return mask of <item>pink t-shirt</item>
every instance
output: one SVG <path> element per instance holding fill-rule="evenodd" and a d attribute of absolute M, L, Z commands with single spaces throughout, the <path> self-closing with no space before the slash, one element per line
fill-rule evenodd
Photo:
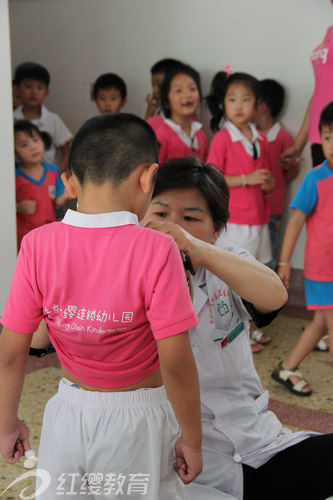
<path fill-rule="evenodd" d="M 224 128 L 215 134 L 212 140 L 207 159 L 207 163 L 215 165 L 224 175 L 239 175 L 252 173 L 254 170 L 263 168 L 270 169 L 268 155 L 268 143 L 266 138 L 263 134 L 259 132 L 260 138 L 260 156 L 256 160 L 247 153 L 243 145 L 240 141 L 233 141 L 227 128 Z M 268 223 L 269 217 L 269 210 L 267 194 L 263 191 L 259 185 L 248 185 L 245 187 L 242 186 L 230 188 L 229 211 L 230 215 L 228 222 L 237 224 L 250 225 L 262 225 Z"/>
<path fill-rule="evenodd" d="M 294 141 L 291 135 L 276 122 L 267 134 L 268 144 L 268 149 L 270 164 L 275 181 L 275 186 L 270 192 L 270 197 L 268 198 L 270 211 L 270 215 L 281 215 L 284 209 L 284 205 L 286 186 L 286 177 L 285 172 L 280 165 L 280 157 L 283 151 L 292 145 Z"/>
<path fill-rule="evenodd" d="M 159 126 L 163 124 L 164 121 L 162 116 L 161 114 L 157 114 L 147 119 L 147 121 L 154 130 L 159 127 Z"/>
<path fill-rule="evenodd" d="M 137 216 L 128 212 L 123 212 L 89 215 L 68 210 L 62 222 L 55 222 L 32 231 L 23 239 L 8 300 L 1 321 L 4 326 L 11 330 L 22 333 L 33 333 L 43 317 L 46 321 L 50 337 L 62 365 L 77 378 L 88 385 L 105 388 L 116 388 L 137 383 L 155 371 L 159 365 L 156 340 L 173 336 L 189 329 L 199 322 L 193 308 L 178 248 L 171 237 L 137 225 Z"/>
<path fill-rule="evenodd" d="M 330 26 L 327 31 L 324 39 L 314 50 L 311 55 L 311 59 L 315 78 L 315 85 L 311 103 L 309 121 L 309 142 L 321 144 L 321 140 L 318 125 L 319 127 L 320 114 L 326 105 L 333 101 L 333 26 Z"/>
<path fill-rule="evenodd" d="M 205 162 L 208 151 L 208 143 L 206 135 L 201 129 L 196 132 L 195 135 L 199 147 L 195 150 L 188 146 L 168 124 L 163 121 L 158 121 L 153 117 L 147 120 L 154 130 L 159 144 L 159 162 L 163 162 L 172 158 L 182 158 L 188 156 L 196 156 L 203 162 Z"/>

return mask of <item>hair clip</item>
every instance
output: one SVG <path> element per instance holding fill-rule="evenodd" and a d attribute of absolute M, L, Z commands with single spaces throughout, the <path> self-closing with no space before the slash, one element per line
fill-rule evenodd
<path fill-rule="evenodd" d="M 232 73 L 232 67 L 230 65 L 226 65 L 223 69 L 223 70 L 227 75 L 228 78 Z"/>

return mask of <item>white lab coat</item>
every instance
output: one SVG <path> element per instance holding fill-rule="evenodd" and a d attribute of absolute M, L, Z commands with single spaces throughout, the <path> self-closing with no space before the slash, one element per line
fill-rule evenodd
<path fill-rule="evenodd" d="M 243 482 L 242 463 L 258 468 L 280 451 L 314 434 L 302 432 L 293 433 L 284 427 L 272 412 L 266 410 L 269 399 L 268 391 L 264 390 L 254 366 L 249 340 L 249 322 L 250 316 L 240 298 L 223 282 L 207 270 L 200 268 L 194 278 L 194 296 L 193 301 L 196 312 L 200 319 L 200 323 L 190 331 L 191 343 L 199 374 L 201 394 L 203 429 L 203 454 L 204 464 L 203 471 L 196 480 L 199 484 L 204 484 L 230 494 L 241 500 L 243 496 Z M 246 250 L 226 249 L 249 258 L 253 258 Z M 219 238 L 217 245 L 223 246 Z M 225 340 L 228 335 L 231 342 Z"/>

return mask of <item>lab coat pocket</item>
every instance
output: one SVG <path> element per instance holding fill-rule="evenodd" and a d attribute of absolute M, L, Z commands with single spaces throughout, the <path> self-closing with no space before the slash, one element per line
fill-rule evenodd
<path fill-rule="evenodd" d="M 265 391 L 255 400 L 255 405 L 258 411 L 258 414 L 260 414 L 264 412 L 268 407 L 269 401 L 269 393 L 267 390 L 263 390 Z"/>

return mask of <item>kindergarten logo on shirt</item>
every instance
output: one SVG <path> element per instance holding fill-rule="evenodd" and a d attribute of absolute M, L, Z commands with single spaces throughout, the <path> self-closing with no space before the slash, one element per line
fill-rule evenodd
<path fill-rule="evenodd" d="M 54 185 L 49 185 L 48 188 L 49 197 L 52 199 L 55 199 L 56 195 L 56 189 Z"/>
<path fill-rule="evenodd" d="M 102 334 L 108 334 L 127 330 L 126 326 L 132 323 L 134 315 L 132 311 L 112 312 L 104 310 L 91 309 L 84 307 L 80 307 L 76 305 L 69 305 L 63 306 L 58 304 L 54 304 L 50 307 L 44 307 L 44 314 L 49 320 L 53 320 L 58 327 L 66 331 L 72 331 Z M 83 325 L 80 321 L 84 321 Z"/>

